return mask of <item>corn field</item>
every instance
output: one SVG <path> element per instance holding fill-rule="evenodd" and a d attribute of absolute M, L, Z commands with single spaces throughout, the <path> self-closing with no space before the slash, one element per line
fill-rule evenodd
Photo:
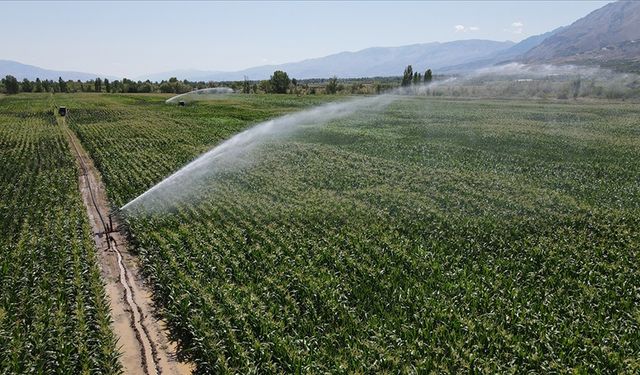
<path fill-rule="evenodd" d="M 364 113 L 320 127 L 307 127 L 290 138 L 267 142 L 252 165 L 223 170 L 202 182 L 197 197 L 159 213 L 126 216 L 132 242 L 155 292 L 154 298 L 179 344 L 180 353 L 195 363 L 197 373 L 283 373 L 578 372 L 640 372 L 640 162 L 640 110 L 632 104 L 605 102 L 541 102 L 404 98 L 380 113 Z M 157 96 L 75 97 L 86 111 L 71 115 L 70 122 L 104 176 L 111 202 L 120 207 L 198 155 L 250 124 L 315 102 L 280 103 L 278 96 L 240 96 L 181 108 L 165 106 Z"/>
<path fill-rule="evenodd" d="M 26 96 L 0 99 L 0 327 L 0 374 L 53 374 L 115 374 L 120 372 L 116 340 L 110 328 L 109 309 L 96 261 L 95 249 L 85 211 L 78 188 L 78 171 L 63 133 L 54 116 L 54 105 L 49 96 Z"/>

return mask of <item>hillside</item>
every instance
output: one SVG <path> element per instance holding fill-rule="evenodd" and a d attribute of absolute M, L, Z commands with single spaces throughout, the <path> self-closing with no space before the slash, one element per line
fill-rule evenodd
<path fill-rule="evenodd" d="M 508 49 L 516 43 L 510 41 L 470 40 L 462 40 L 444 43 L 439 42 L 393 47 L 375 47 L 353 52 L 343 52 L 319 58 L 309 59 L 297 62 L 275 65 L 266 65 L 233 72 L 205 72 L 199 71 L 177 78 L 193 80 L 242 80 L 245 76 L 252 80 L 267 79 L 276 70 L 284 70 L 291 76 L 299 79 L 331 77 L 335 75 L 342 78 L 355 77 L 367 77 L 400 75 L 404 67 L 410 64 L 418 71 L 422 71 L 428 68 L 437 69 L 444 67 L 490 57 L 500 51 Z M 140 79 L 166 79 L 173 76 L 174 71 L 138 77 Z"/>
<path fill-rule="evenodd" d="M 500 50 L 488 57 L 461 64 L 458 64 L 440 69 L 440 73 L 462 73 L 471 71 L 514 60 L 538 45 L 551 36 L 561 31 L 565 27 L 561 27 L 542 34 L 531 36 L 508 48 L 503 50 Z"/>
<path fill-rule="evenodd" d="M 640 65 L 640 2 L 626 1 L 619 1 L 607 5 L 578 20 L 569 26 L 548 38 L 534 48 L 524 54 L 520 60 L 527 63 L 561 63 L 596 64 L 607 67 L 612 67 L 622 70 L 636 70 Z"/>
<path fill-rule="evenodd" d="M 26 78 L 30 80 L 34 80 L 37 78 L 43 79 L 56 80 L 61 77 L 65 80 L 80 80 L 84 81 L 93 79 L 97 77 L 106 77 L 97 74 L 71 71 L 63 71 L 51 70 L 31 65 L 19 63 L 19 62 L 8 60 L 0 60 L 0 77 L 4 77 L 7 75 L 12 75 L 19 80 Z M 114 78 L 108 76 L 105 78 Z"/>

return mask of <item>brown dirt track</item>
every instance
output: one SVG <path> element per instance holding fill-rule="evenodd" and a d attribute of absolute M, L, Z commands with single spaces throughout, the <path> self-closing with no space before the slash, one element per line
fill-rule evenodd
<path fill-rule="evenodd" d="M 126 240 L 118 231 L 117 217 L 113 217 L 111 228 L 109 220 L 109 207 L 105 190 L 98 172 L 89 156 L 74 133 L 66 124 L 66 118 L 58 116 L 58 122 L 65 130 L 71 150 L 75 157 L 80 171 L 79 184 L 93 233 L 98 255 L 98 260 L 111 309 L 112 327 L 118 338 L 118 343 L 122 354 L 120 358 L 125 374 L 190 374 L 193 366 L 177 361 L 175 354 L 175 344 L 168 341 L 165 322 L 154 317 L 153 313 L 151 295 L 139 273 L 135 257 L 128 252 Z"/>

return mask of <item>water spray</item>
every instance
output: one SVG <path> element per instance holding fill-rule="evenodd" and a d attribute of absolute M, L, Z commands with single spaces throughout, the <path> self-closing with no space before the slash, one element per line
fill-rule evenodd
<path fill-rule="evenodd" d="M 384 108 L 399 96 L 388 94 L 376 96 L 356 99 L 343 102 L 326 104 L 296 113 L 286 115 L 260 123 L 242 132 L 235 135 L 194 160 L 121 208 L 122 212 L 137 206 L 152 208 L 150 198 L 154 197 L 169 196 L 174 200 L 179 200 L 192 192 L 194 186 L 203 178 L 215 173 L 216 167 L 228 163 L 239 162 L 241 158 L 246 157 L 269 137 L 286 137 L 301 127 L 307 125 L 321 125 L 333 120 L 339 119 L 363 110 L 375 110 Z"/>
<path fill-rule="evenodd" d="M 423 94 L 427 87 L 439 86 L 438 81 L 425 85 L 420 85 L 405 87 L 401 87 L 384 94 L 351 100 L 343 102 L 326 104 L 263 122 L 235 135 L 192 161 L 119 209 L 124 212 L 138 207 L 152 209 L 156 207 L 156 200 L 169 196 L 173 202 L 178 202 L 192 194 L 197 184 L 205 178 L 212 175 L 224 165 L 238 163 L 270 137 L 286 137 L 304 125 L 322 125 L 334 120 L 365 110 L 378 110 L 382 109 L 403 95 L 410 95 Z M 192 93 L 187 93 L 169 99 L 172 103 L 181 100 L 184 96 Z M 456 79 L 455 78 L 444 81 L 448 83 Z"/>
<path fill-rule="evenodd" d="M 415 95 L 428 94 L 430 90 L 434 90 L 460 86 L 479 80 L 505 80 L 518 82 L 524 80 L 528 82 L 545 77 L 577 75 L 581 73 L 588 76 L 601 76 L 607 72 L 596 68 L 582 69 L 570 66 L 553 66 L 549 65 L 531 66 L 513 63 L 479 70 L 469 74 L 433 82 L 427 85 L 419 85 L 399 88 L 386 94 L 323 105 L 260 123 L 230 138 L 194 160 L 122 207 L 122 212 L 138 207 L 149 209 L 155 207 L 155 201 L 168 197 L 174 203 L 192 195 L 197 184 L 207 177 L 211 176 L 225 166 L 235 167 L 242 162 L 252 163 L 251 152 L 271 137 L 286 137 L 303 126 L 320 125 L 365 110 L 374 110 L 381 109 L 403 95 Z M 176 96 L 166 101 L 173 103 L 182 100 L 187 96 L 196 97 L 213 93 L 230 93 L 234 91 L 227 88 L 204 89 Z"/>
<path fill-rule="evenodd" d="M 235 93 L 233 89 L 226 87 L 214 87 L 191 91 L 186 93 L 177 95 L 166 100 L 165 103 L 168 104 L 174 104 L 184 102 L 209 99 L 213 96 L 217 96 Z"/>

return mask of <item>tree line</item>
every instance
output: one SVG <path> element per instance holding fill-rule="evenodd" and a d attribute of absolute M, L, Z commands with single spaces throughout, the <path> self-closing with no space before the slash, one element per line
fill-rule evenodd
<path fill-rule="evenodd" d="M 84 81 L 78 80 L 64 80 L 60 77 L 57 81 L 37 78 L 33 82 L 26 78 L 19 82 L 13 75 L 8 75 L 0 81 L 0 90 L 6 94 L 16 94 L 20 92 L 41 92 L 62 93 L 85 92 L 126 93 L 138 93 L 165 92 L 166 88 L 163 84 L 167 84 L 172 92 L 182 91 L 186 92 L 191 90 L 191 85 L 184 85 L 180 86 L 174 82 L 168 83 L 164 81 L 159 84 L 149 81 L 135 81 L 127 79 L 109 81 L 109 79 L 104 79 L 98 78 L 91 80 Z"/>
<path fill-rule="evenodd" d="M 180 94 L 199 89 L 223 86 L 233 88 L 236 92 L 249 93 L 262 93 L 295 94 L 299 95 L 314 94 L 378 94 L 391 89 L 400 85 L 405 86 L 422 82 L 429 83 L 432 78 L 431 69 L 427 70 L 423 76 L 418 73 L 414 73 L 410 64 L 405 70 L 402 80 L 398 83 L 398 77 L 382 77 L 351 79 L 340 79 L 335 76 L 328 79 L 313 79 L 299 80 L 292 78 L 285 72 L 281 70 L 275 71 L 268 80 L 251 81 L 247 77 L 242 81 L 224 81 L 214 82 L 179 80 L 175 77 L 158 82 L 147 81 L 136 81 L 125 78 L 121 80 L 110 80 L 106 78 L 97 78 L 85 81 L 77 80 L 63 80 L 60 76 L 57 81 L 37 78 L 33 81 L 25 78 L 21 82 L 12 75 L 8 75 L 0 81 L 0 92 L 11 95 L 23 92 L 73 93 L 78 92 L 113 93 L 167 93 Z"/>
<path fill-rule="evenodd" d="M 402 77 L 401 86 L 407 87 L 406 86 L 422 84 L 427 84 L 431 83 L 433 78 L 431 69 L 427 69 L 423 76 L 421 73 L 413 71 L 412 65 L 408 65 L 405 69 Z"/>

